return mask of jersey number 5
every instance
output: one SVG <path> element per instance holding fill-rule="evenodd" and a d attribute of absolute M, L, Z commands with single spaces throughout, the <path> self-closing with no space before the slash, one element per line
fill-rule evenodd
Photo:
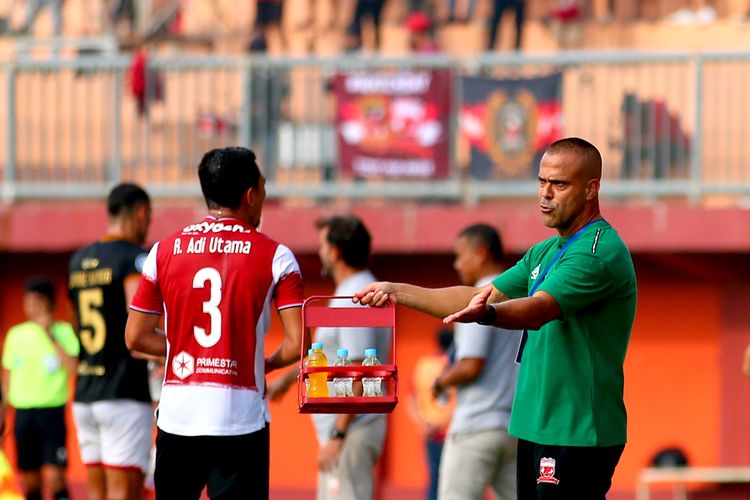
<path fill-rule="evenodd" d="M 194 276 L 193 281 L 193 288 L 205 288 L 207 282 L 210 287 L 210 291 L 209 300 L 203 302 L 203 312 L 209 315 L 210 319 L 210 332 L 207 333 L 205 329 L 194 325 L 194 337 L 201 346 L 205 348 L 210 348 L 217 344 L 221 336 L 221 331 L 222 319 L 221 312 L 218 308 L 222 297 L 222 283 L 221 276 L 217 270 L 210 267 L 200 269 Z"/>
<path fill-rule="evenodd" d="M 106 338 L 106 322 L 99 309 L 103 303 L 103 290 L 99 287 L 88 289 L 80 290 L 78 297 L 80 330 L 80 340 L 83 347 L 90 355 L 94 355 L 100 351 L 104 346 Z"/>

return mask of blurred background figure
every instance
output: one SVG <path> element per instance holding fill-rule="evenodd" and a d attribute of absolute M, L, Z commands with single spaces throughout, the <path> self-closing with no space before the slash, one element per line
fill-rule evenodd
<path fill-rule="evenodd" d="M 11 406 L 16 409 L 14 430 L 17 452 L 17 461 L 27 500 L 41 500 L 45 492 L 56 500 L 66 500 L 70 498 L 65 479 L 68 456 L 66 445 L 67 432 L 65 418 L 65 409 L 69 399 L 71 377 L 75 374 L 80 345 L 71 323 L 54 320 L 55 290 L 53 283 L 44 277 L 32 277 L 25 283 L 23 298 L 23 306 L 27 321 L 15 326 L 9 330 L 5 339 L 2 358 L 3 372 L 3 393 Z"/>
<path fill-rule="evenodd" d="M 489 29 L 486 49 L 489 51 L 495 50 L 497 40 L 499 33 L 500 24 L 502 20 L 503 14 L 506 10 L 513 12 L 515 23 L 515 35 L 514 48 L 517 52 L 521 49 L 525 12 L 525 0 L 493 0 L 493 8 L 489 24 Z"/>
<path fill-rule="evenodd" d="M 283 27 L 283 10 L 284 4 L 283 0 L 256 0 L 255 17 L 251 35 L 251 40 L 248 48 L 250 52 L 267 52 L 269 40 L 273 33 L 277 33 L 281 43 L 282 50 L 286 50 L 287 45 Z"/>
<path fill-rule="evenodd" d="M 450 362 L 453 349 L 453 330 L 446 328 L 441 328 L 436 332 L 435 339 L 438 349 L 435 353 L 422 355 L 416 362 L 412 379 L 412 390 L 408 404 L 409 414 L 418 425 L 424 437 L 425 449 L 429 474 L 429 482 L 427 498 L 431 500 L 437 500 L 440 461 L 446 434 L 455 405 L 455 391 L 446 391 L 439 398 L 435 398 L 432 390 L 435 379 L 443 372 Z"/>
<path fill-rule="evenodd" d="M 371 21 L 374 34 L 374 45 L 373 49 L 377 51 L 381 45 L 381 25 L 382 13 L 387 0 L 357 0 L 353 19 L 347 30 L 347 50 L 353 51 L 361 49 L 363 44 L 362 35 L 362 23 L 368 17 Z"/>
<path fill-rule="evenodd" d="M 422 11 L 418 11 L 409 14 L 406 19 L 405 24 L 409 38 L 409 47 L 412 53 L 423 54 L 435 53 L 439 52 L 439 46 L 435 40 L 432 22 L 428 14 Z"/>
<path fill-rule="evenodd" d="M 27 35 L 32 32 L 33 25 L 41 9 L 45 7 L 49 7 L 52 13 L 53 25 L 53 32 L 54 36 L 61 36 L 63 27 L 62 24 L 62 4 L 63 0 L 27 0 L 26 11 L 25 17 L 22 25 L 16 33 L 22 35 Z"/>

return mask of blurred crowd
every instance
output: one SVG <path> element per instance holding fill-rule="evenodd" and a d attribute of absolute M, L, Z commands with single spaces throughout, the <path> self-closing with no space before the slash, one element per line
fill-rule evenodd
<path fill-rule="evenodd" d="M 641 0 L 633 2 L 615 2 L 611 0 L 251 0 L 235 13 L 233 6 L 219 0 L 105 0 L 98 2 L 82 2 L 78 0 L 6 0 L 0 3 L 0 33 L 8 35 L 39 36 L 38 21 L 44 11 L 49 11 L 46 32 L 57 36 L 114 34 L 124 46 L 140 43 L 144 40 L 169 38 L 175 40 L 202 41 L 209 45 L 219 38 L 244 39 L 244 49 L 254 52 L 288 53 L 291 39 L 303 39 L 308 52 L 319 53 L 321 40 L 334 37 L 333 51 L 381 50 L 384 35 L 392 36 L 392 27 L 407 43 L 402 45 L 408 50 L 421 53 L 439 51 L 440 30 L 469 27 L 472 35 L 482 39 L 480 50 L 522 50 L 524 46 L 524 29 L 529 21 L 540 22 L 560 48 L 574 48 L 582 44 L 582 26 L 586 23 L 657 21 L 680 25 L 711 23 L 722 19 L 749 20 L 750 4 L 744 0 L 729 1 L 707 0 Z M 200 11 L 209 32 L 186 22 L 185 18 Z M 74 34 L 65 23 L 76 16 L 86 19 Z M 504 44 L 500 33 L 502 25 L 515 31 Z"/>

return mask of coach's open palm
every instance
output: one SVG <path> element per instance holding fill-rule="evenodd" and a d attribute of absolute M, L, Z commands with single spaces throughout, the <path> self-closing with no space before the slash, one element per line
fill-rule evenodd
<path fill-rule="evenodd" d="M 485 288 L 475 295 L 474 295 L 467 307 L 462 310 L 448 316 L 443 319 L 443 324 L 449 324 L 454 322 L 467 323 L 472 323 L 481 319 L 484 315 L 486 311 L 487 302 L 492 292 L 492 288 Z"/>

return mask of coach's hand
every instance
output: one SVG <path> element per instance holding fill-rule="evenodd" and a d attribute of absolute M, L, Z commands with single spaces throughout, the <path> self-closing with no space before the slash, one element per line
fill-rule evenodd
<path fill-rule="evenodd" d="M 396 289 L 395 284 L 388 282 L 376 282 L 368 285 L 358 292 L 354 294 L 353 302 L 376 307 L 381 307 L 387 305 L 389 301 L 393 303 L 397 303 L 396 298 Z"/>
<path fill-rule="evenodd" d="M 326 472 L 332 470 L 337 461 L 343 446 L 343 439 L 329 439 L 323 447 L 320 450 L 318 457 L 318 465 L 320 470 Z"/>
<path fill-rule="evenodd" d="M 466 308 L 448 316 L 443 319 L 443 324 L 449 324 L 454 322 L 465 323 L 472 323 L 482 319 L 487 311 L 487 302 L 492 292 L 492 288 L 483 288 L 480 292 L 475 294 Z"/>

